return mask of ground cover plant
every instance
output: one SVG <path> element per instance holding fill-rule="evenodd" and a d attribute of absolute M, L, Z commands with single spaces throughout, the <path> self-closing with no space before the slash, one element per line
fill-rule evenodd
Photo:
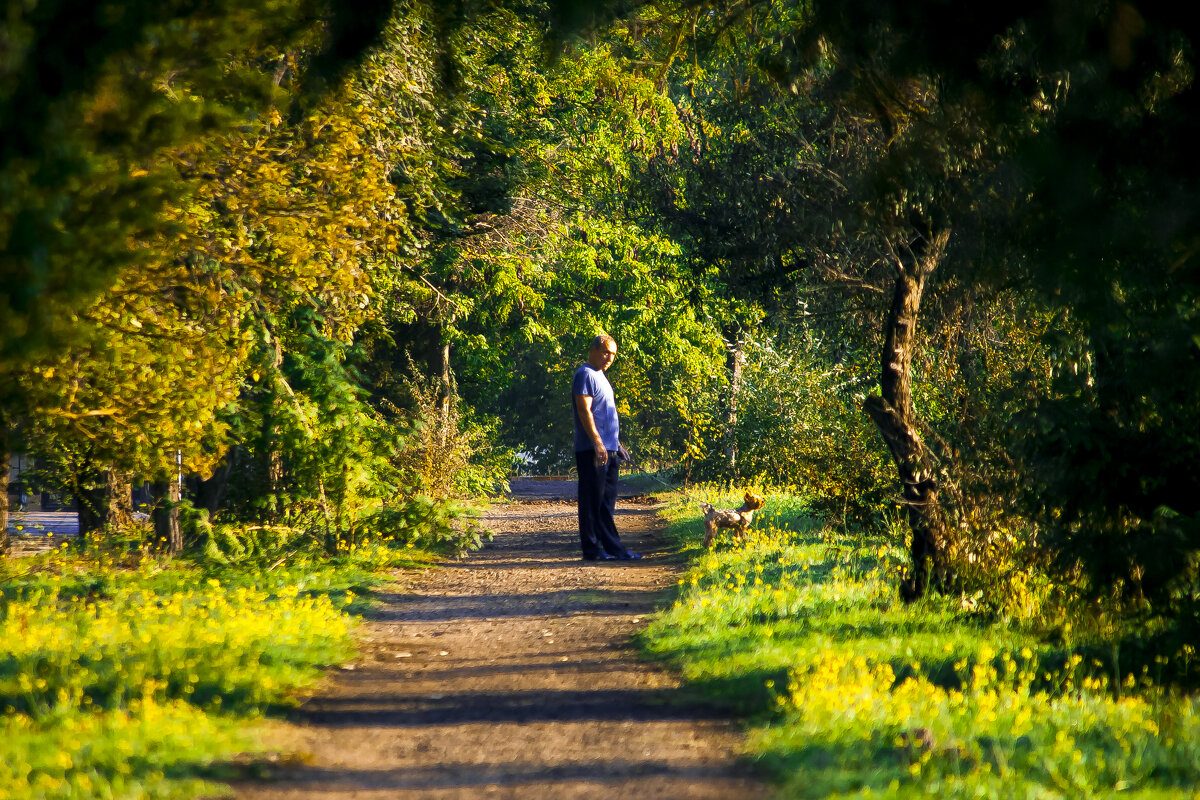
<path fill-rule="evenodd" d="M 298 558 L 276 567 L 163 561 L 146 550 L 77 553 L 67 550 L 0 564 L 0 794 L 6 798 L 143 798 L 213 796 L 224 793 L 215 780 L 231 776 L 231 759 L 260 750 L 256 723 L 272 710 L 290 705 L 318 678 L 321 667 L 342 662 L 353 652 L 351 636 L 371 587 L 381 580 L 373 571 L 383 566 L 420 563 L 430 557 L 417 549 L 370 546 L 336 559 Z"/>
<path fill-rule="evenodd" d="M 868 797 L 1192 797 L 1200 777 L 1200 704 L 1195 696 L 1170 687 L 1164 679 L 1193 654 L 1186 647 L 1133 668 L 1119 666 L 1118 639 L 1051 637 L 1037 619 L 1018 621 L 974 608 L 970 598 L 942 594 L 909 606 L 897 597 L 895 576 L 906 560 L 898 538 L 822 525 L 796 496 L 771 494 L 751 533 L 738 542 L 725 535 L 709 553 L 702 550 L 699 500 L 735 505 L 735 495 L 704 487 L 670 494 L 669 527 L 692 558 L 675 603 L 657 617 L 642 637 L 647 652 L 678 664 L 687 680 L 754 721 L 747 754 L 779 776 L 785 798 Z M 1096 657 L 1106 643 L 1110 657 Z"/>

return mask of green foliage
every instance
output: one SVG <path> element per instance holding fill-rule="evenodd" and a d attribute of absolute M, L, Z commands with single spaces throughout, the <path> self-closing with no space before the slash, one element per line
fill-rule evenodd
<path fill-rule="evenodd" d="M 134 2 L 111 3 L 99 16 L 56 3 L 6 3 L 4 68 L 0 78 L 0 221 L 0 313 L 0 375 L 21 369 L 24 358 L 39 356 L 74 336 L 74 312 L 88 306 L 122 270 L 157 260 L 144 244 L 172 230 L 163 208 L 188 196 L 191 188 L 164 155 L 202 145 L 253 123 L 283 95 L 274 72 L 299 50 L 315 56 L 325 77 L 357 59 L 373 36 L 369 29 L 381 22 L 376 15 L 329 9 L 317 3 L 264 2 L 212 3 L 201 8 Z M 336 24 L 332 35 L 324 35 L 323 21 L 338 22 L 350 13 L 357 17 L 357 30 L 368 35 L 352 42 Z M 80 24 L 63 24 L 63 18 L 75 16 Z"/>
<path fill-rule="evenodd" d="M 363 527 L 369 536 L 377 537 L 385 543 L 403 543 L 405 547 L 416 547 L 431 552 L 460 558 L 470 550 L 475 550 L 491 537 L 490 532 L 480 526 L 469 508 L 423 497 L 418 495 L 398 505 L 381 509 L 363 521 Z"/>
<path fill-rule="evenodd" d="M 79 496 L 106 477 L 159 479 L 172 474 L 178 453 L 185 471 L 205 477 L 223 464 L 243 477 L 233 504 L 246 518 L 323 531 L 329 551 L 356 540 L 355 526 L 386 503 L 415 506 L 393 462 L 404 435 L 368 404 L 352 367 L 359 328 L 379 312 L 377 295 L 420 280 L 402 270 L 420 244 L 423 226 L 449 202 L 454 145 L 442 126 L 439 15 L 420 4 L 398 8 L 384 20 L 355 11 L 353 42 L 340 44 L 342 12 L 332 12 L 333 28 L 325 32 L 317 9 L 264 7 L 213 8 L 211 18 L 177 19 L 172 27 L 152 13 L 129 13 L 94 54 L 115 59 L 90 65 L 75 94 L 50 99 L 51 114 L 77 120 L 78 136 L 62 135 L 61 148 L 90 154 L 107 172 L 76 176 L 101 194 L 140 180 L 159 193 L 137 204 L 136 226 L 110 203 L 105 216 L 88 205 L 86 224 L 69 223 L 83 193 L 67 185 L 53 190 L 73 197 L 62 205 L 30 185 L 9 200 L 27 209 L 66 207 L 56 230 L 72 229 L 74 240 L 46 236 L 39 247 L 52 249 L 45 284 L 20 274 L 34 312 L 57 324 L 29 330 L 47 347 L 27 347 L 0 363 L 6 394 L 0 401 L 0 427 L 16 430 L 18 444 L 58 468 L 55 481 Z M 140 98 L 182 129 L 143 141 L 135 125 L 119 147 L 103 138 L 125 129 Z M 378 46 L 348 75 L 328 80 L 376 38 Z M 11 64 L 16 94 L 29 88 L 22 64 Z M 20 35 L 42 35 L 43 20 L 34 12 Z M 92 283 L 62 277 L 85 264 Z M 5 169 L 42 169 L 32 162 L 8 159 Z M 222 78 L 201 65 L 226 63 Z M 29 254 L 6 249 L 18 266 Z M 337 44 L 337 59 L 321 51 Z M 4 323 L 24 324 L 15 312 Z M 29 65 L 42 56 L 30 49 Z"/>
<path fill-rule="evenodd" d="M 1198 388 L 1192 380 L 1197 344 L 1183 338 L 1191 332 L 1193 311 L 1146 312 L 1136 330 L 1111 327 L 1088 336 L 1084 364 L 1067 358 L 1055 359 L 1054 395 L 1040 398 L 1021 419 L 1026 426 L 1017 448 L 1030 480 L 1022 499 L 1046 532 L 1046 540 L 1055 552 L 1057 572 L 1091 598 L 1119 597 L 1134 607 L 1177 618 L 1188 633 L 1195 629 L 1200 603 L 1196 594 L 1197 556 L 1200 551 L 1200 515 L 1189 478 L 1197 441 L 1190 411 Z M 1165 373 L 1178 376 L 1167 384 L 1160 379 Z M 1176 304 L 1176 298 L 1159 297 L 1158 302 Z"/>
<path fill-rule="evenodd" d="M 621 30 L 608 31 L 593 45 L 570 45 L 548 66 L 543 59 L 543 36 L 548 19 L 535 7 L 520 15 L 497 9 L 459 39 L 464 99 L 479 139 L 464 142 L 460 186 L 464 203 L 434 241 L 426 268 L 435 291 L 427 307 L 440 328 L 436 341 L 452 345 L 453 370 L 465 401 L 500 420 L 504 444 L 535 456 L 542 468 L 563 468 L 570 461 L 571 417 L 567 385 L 592 336 L 603 331 L 615 336 L 622 353 L 613 372 L 633 445 L 653 456 L 676 453 L 689 428 L 682 416 L 690 397 L 703 392 L 719 351 L 719 336 L 701 308 L 707 289 L 680 267 L 677 245 L 625 213 L 632 178 L 653 148 L 681 136 L 675 109 L 650 77 L 635 67 L 637 43 Z"/>
<path fill-rule="evenodd" d="M 413 384 L 419 417 L 392 413 L 390 419 L 367 403 L 346 361 L 348 348 L 309 329 L 295 338 L 280 366 L 269 373 L 266 390 L 249 397 L 237 425 L 247 433 L 231 478 L 235 487 L 230 501 L 243 518 L 259 518 L 258 531 L 280 531 L 281 540 L 257 544 L 239 534 L 240 544 L 218 549 L 225 557 L 281 558 L 320 541 L 330 555 L 371 542 L 385 541 L 430 548 L 456 555 L 480 545 L 482 533 L 464 509 L 448 502 L 468 480 L 495 490 L 507 475 L 508 460 L 501 456 L 490 461 L 479 458 L 484 428 L 472 425 L 460 431 L 457 407 L 452 397 L 447 417 L 429 385 Z"/>
<path fill-rule="evenodd" d="M 1180 796 L 1196 781 L 1195 761 L 1200 742 L 1197 698 L 1171 689 L 1164 681 L 1190 667 L 1191 650 L 1169 651 L 1128 664 L 1116 658 L 1121 633 L 1097 635 L 1080 651 L 1043 639 L 1044 628 L 992 622 L 974 610 L 970 598 L 931 598 L 916 606 L 902 605 L 893 587 L 905 555 L 885 539 L 819 523 L 796 497 L 770 494 L 749 535 L 737 541 L 721 537 L 714 551 L 702 552 L 698 500 L 730 501 L 696 493 L 670 496 L 671 531 L 694 555 L 675 604 L 654 620 L 641 639 L 648 651 L 677 665 L 689 682 L 721 704 L 758 721 L 749 744 L 751 756 L 780 775 L 784 797 L 806 798 L 856 796 L 869 789 L 872 796 L 1012 797 L 1057 794 L 1099 796 L 1133 791 L 1147 797 Z"/>
<path fill-rule="evenodd" d="M 665 53 L 665 89 L 676 104 L 683 135 L 637 167 L 633 195 L 713 290 L 769 310 L 765 325 L 739 312 L 726 314 L 725 331 L 777 337 L 803 325 L 839 345 L 819 357 L 820 373 L 841 369 L 846 352 L 867 353 L 879 347 L 892 267 L 919 231 L 935 226 L 953 231 L 949 253 L 927 290 L 922 318 L 923 349 L 913 361 L 917 412 L 950 520 L 951 554 L 960 578 L 999 597 L 1011 581 L 1021 584 L 1054 553 L 1058 578 L 1097 595 L 1115 590 L 1130 607 L 1147 600 L 1158 613 L 1191 615 L 1196 509 L 1179 478 L 1190 474 L 1192 385 L 1171 377 L 1196 373 L 1190 254 L 1194 230 L 1193 166 L 1162 154 L 1182 151 L 1197 122 L 1190 94 L 1192 28 L 1172 12 L 1084 3 L 1058 21 L 1008 10 L 977 14 L 865 0 L 860 3 L 750 3 L 735 10 L 687 4 L 656 8 L 660 27 L 633 13 L 624 24 Z M 831 447 L 833 484 L 872 490 L 849 492 L 865 516 L 879 507 L 881 482 L 860 474 L 877 451 L 864 436 Z M 719 438 L 712 429 L 677 446 L 686 463 L 704 452 L 708 477 L 724 477 Z M 805 452 L 785 415 L 775 441 L 751 440 L 740 454 Z M 823 416 L 833 430 L 866 431 L 833 404 Z M 720 420 L 723 404 L 715 400 L 692 419 Z M 828 391 L 814 385 L 818 396 L 804 407 L 828 405 Z"/>
<path fill-rule="evenodd" d="M 406 447 L 398 453 L 398 463 L 405 484 L 434 497 L 461 498 L 493 496 L 505 492 L 513 461 L 513 452 L 497 444 L 498 420 L 475 421 L 465 413 L 453 383 L 440 386 L 434 380 L 422 378 L 410 360 L 411 376 L 405 387 L 410 397 L 411 412 L 398 413 L 413 430 Z"/>
<path fill-rule="evenodd" d="M 706 474 L 729 481 L 780 487 L 797 487 L 812 499 L 814 511 L 826 517 L 860 525 L 880 526 L 882 515 L 892 507 L 891 466 L 873 428 L 858 407 L 873 376 L 867 359 L 848 356 L 840 363 L 833 363 L 829 347 L 813 333 L 801 333 L 788 338 L 747 339 L 742 346 L 744 361 L 737 398 L 737 424 L 727 434 L 736 451 L 732 469 L 724 453 L 711 453 Z"/>
<path fill-rule="evenodd" d="M 1200 120 L 1193 91 L 1196 26 L 1167 7 L 1083 2 L 1052 16 L 996 9 L 984 13 L 868 0 L 858 3 L 816 3 L 800 47 L 820 39 L 842 87 L 844 107 L 871 108 L 895 136 L 863 200 L 879 220 L 905 204 L 940 213 L 964 234 L 955 244 L 971 282 L 1015 284 L 1070 319 L 1073 330 L 1047 341 L 1054 377 L 1029 394 L 1030 413 L 1019 418 L 1025 435 L 1011 446 L 1025 511 L 1042 530 L 1042 542 L 1057 563 L 1056 577 L 1095 597 L 1115 597 L 1128 608 L 1148 608 L 1194 626 L 1195 607 L 1191 597 L 1197 548 L 1195 492 L 1177 477 L 1194 474 L 1195 331 L 1197 197 L 1193 140 Z"/>

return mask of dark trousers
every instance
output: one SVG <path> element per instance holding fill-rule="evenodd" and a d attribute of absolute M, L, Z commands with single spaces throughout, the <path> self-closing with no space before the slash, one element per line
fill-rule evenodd
<path fill-rule="evenodd" d="M 596 466 L 594 449 L 575 452 L 578 475 L 578 516 L 582 553 L 585 558 L 598 558 L 602 552 L 612 556 L 622 556 L 627 554 L 616 529 L 613 513 L 616 503 L 619 468 L 615 451 L 609 451 L 607 464 Z"/>

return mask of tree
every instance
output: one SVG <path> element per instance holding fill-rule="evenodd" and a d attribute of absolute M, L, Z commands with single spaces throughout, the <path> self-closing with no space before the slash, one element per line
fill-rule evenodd
<path fill-rule="evenodd" d="M 918 414 L 916 398 L 934 400 L 953 385 L 996 383 L 1016 364 L 1001 359 L 988 371 L 975 368 L 967 355 L 1020 273 L 1019 255 L 989 243 L 1002 239 L 1016 190 L 1003 168 L 1006 151 L 1045 122 L 1047 109 L 1012 99 L 1014 124 L 999 130 L 986 127 L 987 112 L 977 97 L 946 92 L 927 74 L 888 71 L 887 25 L 856 34 L 884 49 L 843 52 L 823 34 L 835 23 L 814 21 L 808 4 L 748 3 L 729 10 L 716 4 L 679 3 L 674 12 L 688 26 L 690 52 L 669 75 L 690 146 L 662 152 L 648 163 L 643 202 L 701 270 L 712 270 L 729 296 L 764 307 L 774 331 L 813 330 L 828 342 L 829 370 L 850 369 L 854 386 L 864 379 L 862 354 L 873 347 L 879 354 L 873 373 L 881 392 L 863 403 L 892 456 L 912 534 L 912 568 L 903 590 L 909 598 L 922 594 L 930 577 L 939 583 L 994 540 L 978 500 L 961 491 L 969 483 L 979 488 L 1012 457 L 990 444 L 962 455 L 964 442 L 1009 427 L 1001 403 L 972 405 L 980 416 L 957 419 L 934 406 Z M 924 350 L 930 337 L 951 345 L 943 355 Z M 1015 267 L 1012 273 L 980 267 L 987 262 Z M 878 496 L 874 486 L 856 486 L 852 491 Z M 829 485 L 832 501 L 848 487 Z M 928 377 L 920 386 L 913 371 Z"/>
<path fill-rule="evenodd" d="M 339 5 L 327 16 L 320 4 L 266 2 L 247 5 L 218 2 L 148 4 L 137 2 L 108 4 L 100 14 L 92 6 L 67 3 L 6 4 L 5 64 L 0 75 L 0 388 L 0 426 L 8 438 L 15 429 L 43 418 L 44 402 L 56 387 L 38 386 L 33 396 L 26 392 L 73 348 L 75 355 L 98 346 L 95 312 L 122 273 L 129 276 L 163 256 L 150 242 L 172 237 L 176 223 L 168 209 L 185 201 L 194 184 L 180 177 L 169 154 L 195 148 L 254 120 L 280 97 L 275 74 L 291 53 L 304 49 L 315 57 L 308 85 L 295 95 L 298 104 L 311 101 L 317 85 L 336 75 L 375 39 L 389 5 L 376 2 Z M 109 404 L 66 413 L 92 415 Z"/>
<path fill-rule="evenodd" d="M 801 92 L 795 33 L 804 25 L 804 8 L 778 3 L 692 17 L 694 57 L 682 60 L 672 76 L 674 100 L 680 107 L 690 147 L 659 152 L 645 175 L 646 205 L 685 246 L 696 271 L 711 270 L 724 295 L 768 308 L 777 331 L 791 324 L 821 325 L 796 314 L 796 306 L 833 314 L 850 314 L 835 326 L 867 328 L 854 334 L 865 346 L 875 338 L 883 349 L 882 393 L 867 404 L 895 460 L 914 534 L 911 594 L 923 591 L 928 573 L 944 574 L 947 525 L 937 490 L 937 474 L 912 402 L 911 365 L 917 342 L 920 302 L 930 276 L 942 262 L 949 236 L 935 208 L 922 207 L 919 198 L 894 198 L 892 205 L 864 205 L 862 186 L 871 184 L 887 149 L 882 131 L 868 121 L 839 111 L 826 85 L 828 68 L 808 76 Z M 894 298 L 890 313 L 861 310 L 889 293 Z M 726 337 L 734 339 L 740 324 L 730 319 Z M 753 316 L 744 314 L 742 325 L 752 324 Z"/>
<path fill-rule="evenodd" d="M 1030 481 L 1025 497 L 1068 577 L 1082 568 L 1084 592 L 1147 601 L 1166 614 L 1181 607 L 1194 616 L 1193 557 L 1200 545 L 1194 487 L 1186 476 L 1195 474 L 1194 406 L 1197 395 L 1194 295 L 1199 273 L 1193 253 L 1200 221 L 1193 142 L 1200 120 L 1192 77 L 1197 30 L 1191 17 L 1170 4 L 1074 3 L 1055 11 L 1018 5 L 956 10 L 917 3 L 815 3 L 810 40 L 821 38 L 839 55 L 841 72 L 856 90 L 886 105 L 887 88 L 914 79 L 936 82 L 944 108 L 957 110 L 932 130 L 953 145 L 946 154 L 964 160 L 976 142 L 997 142 L 992 175 L 1005 175 L 1006 188 L 975 201 L 991 209 L 1006 206 L 1011 223 L 997 242 L 1010 256 L 978 265 L 982 279 L 988 266 L 1004 268 L 1004 279 L 1023 281 L 1080 323 L 1081 340 L 1059 339 L 1056 385 L 1033 405 L 1014 449 Z"/>
<path fill-rule="evenodd" d="M 157 211 L 178 193 L 179 184 L 160 154 L 236 128 L 266 110 L 279 96 L 275 72 L 301 47 L 314 55 L 305 90 L 338 74 L 378 37 L 390 8 L 386 2 L 339 4 L 326 15 L 320 4 L 265 1 L 251 4 L 214 2 L 109 4 L 101 15 L 91 6 L 63 2 L 7 5 L 5 70 L 0 85 L 0 168 L 3 172 L 0 304 L 5 361 L 33 352 L 68 333 L 70 312 L 94 298 L 120 269 L 139 255 L 128 243 L 162 226 Z"/>
<path fill-rule="evenodd" d="M 395 305 L 407 311 L 404 327 L 395 327 L 396 338 L 411 340 L 425 355 L 428 370 L 450 376 L 450 363 L 460 391 L 477 410 L 503 418 L 505 443 L 520 449 L 546 448 L 544 466 L 569 460 L 569 407 L 560 402 L 563 386 L 592 336 L 602 330 L 617 336 L 623 349 L 616 378 L 646 389 L 627 394 L 633 437 L 671 447 L 687 435 L 682 406 L 709 374 L 720 343 L 693 303 L 704 296 L 691 275 L 681 270 L 674 245 L 624 211 L 633 173 L 660 142 L 673 142 L 680 133 L 673 107 L 655 84 L 654 75 L 632 67 L 639 44 L 617 30 L 590 44 L 565 45 L 551 66 L 543 61 L 548 11 L 535 3 L 521 12 L 497 9 L 454 40 L 461 104 L 455 111 L 454 126 L 462 130 L 454 157 L 460 202 L 443 207 L 444 221 L 433 220 L 427 258 L 418 268 L 426 282 L 403 284 Z M 653 419 L 665 435 L 638 436 L 637 421 Z"/>

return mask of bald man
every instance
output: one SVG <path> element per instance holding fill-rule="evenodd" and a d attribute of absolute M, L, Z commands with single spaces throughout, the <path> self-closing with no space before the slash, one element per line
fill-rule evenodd
<path fill-rule="evenodd" d="M 617 356 L 617 344 L 611 336 L 601 335 L 592 339 L 587 359 L 575 372 L 572 384 L 574 419 L 574 445 L 578 475 L 578 515 L 582 554 L 584 561 L 639 559 L 640 555 L 629 550 L 621 543 L 613 515 L 616 500 L 619 469 L 619 421 L 613 389 L 605 374 Z"/>

